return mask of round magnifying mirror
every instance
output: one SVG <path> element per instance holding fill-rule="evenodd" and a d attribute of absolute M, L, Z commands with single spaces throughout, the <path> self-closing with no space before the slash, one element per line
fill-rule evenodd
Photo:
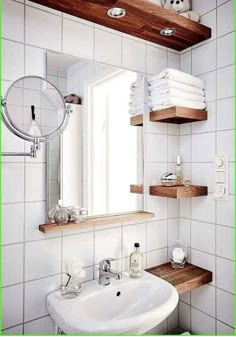
<path fill-rule="evenodd" d="M 31 141 L 45 142 L 48 141 L 62 133 L 68 123 L 69 117 L 69 109 L 66 108 L 65 102 L 63 97 L 59 90 L 52 84 L 41 77 L 32 76 L 28 76 L 19 79 L 10 86 L 3 101 L 4 108 L 3 115 L 3 119 L 6 125 L 13 133 L 26 140 Z"/>

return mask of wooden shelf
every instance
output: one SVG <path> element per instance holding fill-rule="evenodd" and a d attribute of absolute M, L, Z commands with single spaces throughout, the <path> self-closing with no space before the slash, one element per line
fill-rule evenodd
<path fill-rule="evenodd" d="M 150 1 L 144 0 L 85 0 L 65 0 L 61 1 L 55 0 L 31 0 L 34 2 L 77 17 L 120 31 L 157 44 L 180 51 L 206 40 L 211 37 L 211 29 L 177 14 L 169 10 L 165 9 Z M 110 18 L 107 14 L 108 8 L 118 7 L 126 9 L 126 15 L 119 19 Z M 168 27 L 175 28 L 177 32 L 172 36 L 167 37 L 160 34 L 161 30 Z"/>
<path fill-rule="evenodd" d="M 182 186 L 167 187 L 160 185 L 156 186 L 151 186 L 150 189 L 150 195 L 162 197 L 173 198 L 179 199 L 196 197 L 205 196 L 208 194 L 208 187 L 206 186 L 200 186 L 192 185 L 188 187 L 182 185 Z"/>
<path fill-rule="evenodd" d="M 180 124 L 194 122 L 207 120 L 207 111 L 201 110 L 193 109 L 182 107 L 174 107 L 170 108 L 156 111 L 150 112 L 150 121 L 155 122 L 171 123 L 176 124 Z"/>
<path fill-rule="evenodd" d="M 211 282 L 212 282 L 212 272 L 191 264 L 187 263 L 183 269 L 173 269 L 170 262 L 162 265 L 147 269 L 146 271 L 165 280 L 173 285 L 177 290 L 180 295 L 202 286 Z"/>
<path fill-rule="evenodd" d="M 143 194 L 143 185 L 130 185 L 130 193 L 139 194 Z"/>
<path fill-rule="evenodd" d="M 130 125 L 135 126 L 143 126 L 143 115 L 136 115 L 138 116 L 134 116 L 130 118 Z"/>
<path fill-rule="evenodd" d="M 154 217 L 154 214 L 152 213 L 141 211 L 136 211 L 138 212 L 125 213 L 114 215 L 107 216 L 93 217 L 88 217 L 88 219 L 83 223 L 76 224 L 75 222 L 71 222 L 65 225 L 47 224 L 39 225 L 39 230 L 42 232 L 46 234 L 56 232 L 60 232 L 68 230 L 76 230 L 88 227 L 90 227 L 102 225 L 107 225 L 115 223 L 125 222 L 130 221 L 143 220 Z"/>

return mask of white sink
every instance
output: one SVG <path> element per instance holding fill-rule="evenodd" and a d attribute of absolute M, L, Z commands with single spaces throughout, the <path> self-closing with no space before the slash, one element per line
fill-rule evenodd
<path fill-rule="evenodd" d="M 111 284 L 107 286 L 102 286 L 98 284 L 98 280 L 91 281 L 82 285 L 82 292 L 77 298 L 71 299 L 64 299 L 59 291 L 49 294 L 47 298 L 47 309 L 53 319 L 61 330 L 67 334 L 131 334 L 140 334 L 145 333 L 159 324 L 168 317 L 178 304 L 179 297 L 175 288 L 167 282 L 157 277 L 145 272 L 142 278 L 137 280 L 129 278 L 128 274 L 124 273 L 122 280 L 111 280 Z"/>

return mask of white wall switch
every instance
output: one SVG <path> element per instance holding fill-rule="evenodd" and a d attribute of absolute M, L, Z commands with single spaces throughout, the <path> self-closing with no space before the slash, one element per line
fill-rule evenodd
<path fill-rule="evenodd" d="M 217 155 L 215 156 L 214 165 L 214 169 L 215 173 L 214 180 L 214 198 L 217 200 L 228 200 L 228 156 L 221 155 Z"/>

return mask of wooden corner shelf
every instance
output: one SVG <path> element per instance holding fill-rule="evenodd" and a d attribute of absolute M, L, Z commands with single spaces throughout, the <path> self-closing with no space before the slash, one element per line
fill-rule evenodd
<path fill-rule="evenodd" d="M 166 109 L 150 112 L 150 121 L 155 122 L 171 123 L 176 124 L 181 124 L 200 121 L 204 121 L 207 120 L 207 111 L 203 110 L 192 109 L 183 107 L 177 107 L 179 106 L 175 107 L 174 107 Z"/>
<path fill-rule="evenodd" d="M 72 221 L 67 224 L 63 225 L 49 224 L 45 224 L 39 225 L 39 231 L 43 232 L 43 233 L 47 234 L 55 232 L 61 232 L 69 230 L 76 230 L 84 228 L 97 226 L 102 225 L 106 225 L 123 222 L 132 221 L 146 220 L 146 219 L 154 217 L 154 214 L 149 212 L 142 211 L 138 211 L 136 212 L 132 212 L 122 213 L 114 215 L 103 216 L 93 217 L 88 217 L 86 221 L 84 223 L 80 223 L 78 224 Z"/>
<path fill-rule="evenodd" d="M 162 197 L 173 198 L 180 199 L 184 198 L 188 198 L 204 196 L 208 195 L 208 187 L 206 186 L 200 186 L 192 185 L 188 187 L 184 186 L 185 185 L 179 186 L 167 187 L 165 186 L 160 185 L 156 186 L 150 186 L 150 195 Z"/>
<path fill-rule="evenodd" d="M 130 185 L 130 193 L 139 194 L 143 194 L 143 185 Z"/>
<path fill-rule="evenodd" d="M 191 264 L 187 263 L 183 269 L 173 269 L 170 262 L 162 265 L 147 269 L 146 271 L 152 274 L 165 280 L 173 285 L 177 290 L 180 296 L 181 295 L 202 286 L 212 282 L 212 272 Z"/>
<path fill-rule="evenodd" d="M 150 1 L 144 0 L 96 0 L 65 0 L 61 1 L 55 0 L 31 0 L 34 2 L 65 13 L 105 26 L 136 37 L 180 51 L 206 40 L 211 37 L 211 29 L 207 27 L 175 13 L 167 9 L 165 9 Z M 119 7 L 126 10 L 126 15 L 118 20 L 108 16 L 107 11 L 113 7 Z M 168 27 L 174 28 L 176 31 L 173 36 L 164 36 L 160 34 L 161 30 Z"/>
<path fill-rule="evenodd" d="M 133 126 L 143 126 L 143 115 L 136 115 L 138 116 L 134 116 L 130 118 L 130 125 Z"/>

